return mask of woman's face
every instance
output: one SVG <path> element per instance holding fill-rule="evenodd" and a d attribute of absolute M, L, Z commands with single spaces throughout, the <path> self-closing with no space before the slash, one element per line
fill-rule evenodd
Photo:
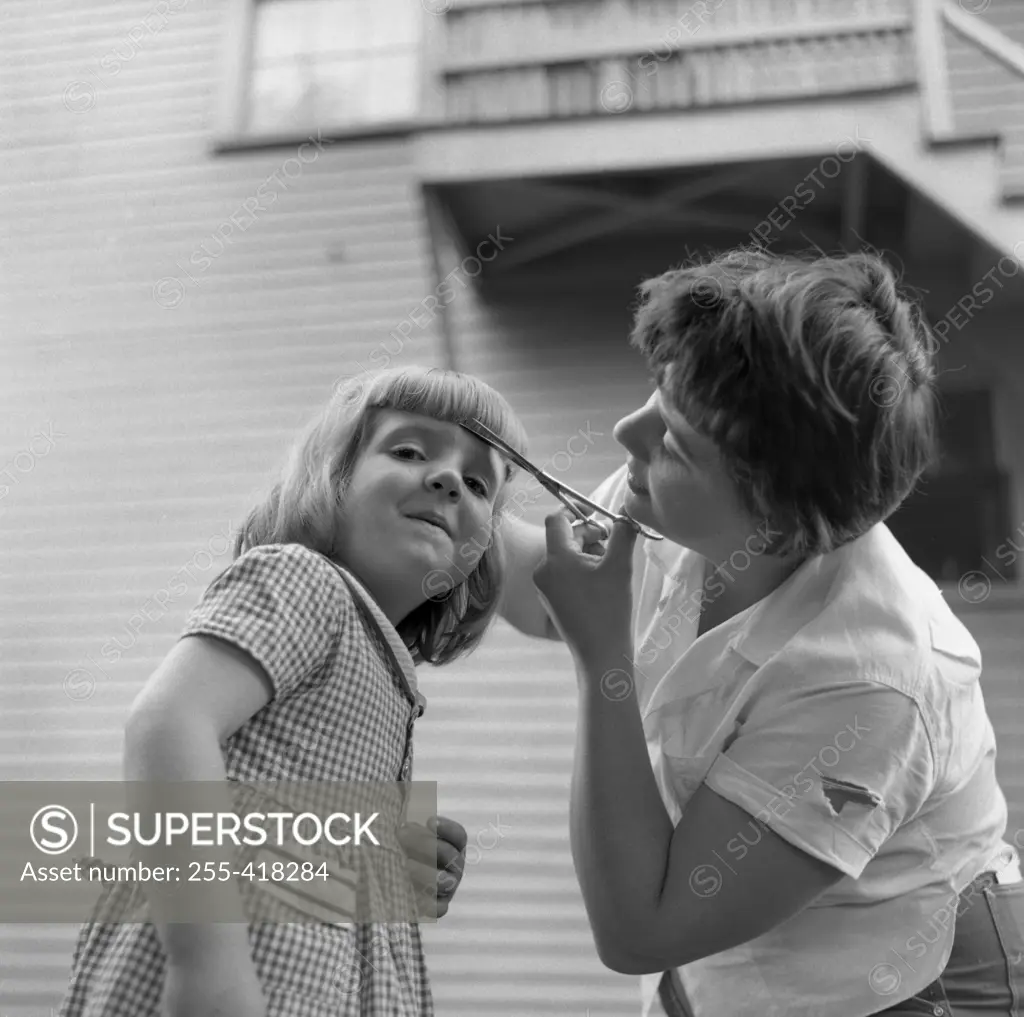
<path fill-rule="evenodd" d="M 475 567 L 492 537 L 494 504 L 504 478 L 504 466 L 498 453 L 460 426 L 426 416 L 392 410 L 376 410 L 371 432 L 355 465 L 344 499 L 335 547 L 337 557 L 362 580 L 394 624 L 424 601 L 465 580 Z"/>
<path fill-rule="evenodd" d="M 659 388 L 644 405 L 618 422 L 613 437 L 629 451 L 630 489 L 623 507 L 639 522 L 649 526 L 676 543 L 691 548 L 712 559 L 721 548 L 726 555 L 756 533 L 756 523 L 741 504 L 738 493 L 715 445 L 695 433 L 672 404 L 667 394 Z"/>

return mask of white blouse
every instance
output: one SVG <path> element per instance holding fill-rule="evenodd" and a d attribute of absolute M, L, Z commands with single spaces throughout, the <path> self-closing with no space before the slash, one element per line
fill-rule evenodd
<path fill-rule="evenodd" d="M 695 1017 L 841 1017 L 877 1011 L 917 992 L 938 977 L 949 959 L 958 893 L 1000 856 L 1014 853 L 1004 840 L 1008 807 L 995 775 L 995 737 L 982 699 L 980 650 L 931 579 L 913 563 L 883 523 L 847 546 L 807 561 L 770 595 L 697 639 L 701 591 L 712 601 L 733 570 L 750 567 L 741 551 L 716 575 L 704 576 L 705 560 L 675 543 L 638 540 L 634 560 L 634 675 L 649 753 L 662 798 L 673 822 L 678 824 L 687 800 L 701 783 L 751 814 L 751 823 L 694 871 L 704 896 L 733 875 L 761 834 L 756 818 L 782 838 L 848 875 L 801 912 L 754 940 L 676 969 Z M 624 466 L 599 486 L 592 499 L 614 511 L 622 510 L 627 470 Z M 659 1014 L 658 973 L 641 978 L 643 1015 Z"/>

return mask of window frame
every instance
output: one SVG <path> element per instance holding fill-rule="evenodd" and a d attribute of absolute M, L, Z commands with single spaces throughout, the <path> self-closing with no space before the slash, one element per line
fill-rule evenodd
<path fill-rule="evenodd" d="M 427 125 L 440 113 L 440 94 L 435 90 L 436 75 L 435 64 L 444 30 L 443 17 L 431 16 L 424 10 L 418 57 L 418 107 L 411 117 L 349 125 L 313 124 L 305 128 L 291 128 L 279 131 L 250 132 L 246 126 L 255 42 L 256 8 L 260 0 L 230 0 L 222 26 L 221 64 L 223 73 L 215 116 L 212 147 L 215 154 L 292 147 L 305 141 L 313 134 L 332 142 L 365 138 L 409 136 Z"/>

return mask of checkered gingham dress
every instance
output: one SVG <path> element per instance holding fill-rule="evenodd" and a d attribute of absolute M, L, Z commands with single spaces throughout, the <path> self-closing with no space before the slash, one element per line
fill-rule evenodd
<path fill-rule="evenodd" d="M 242 555 L 214 580 L 187 620 L 183 635 L 201 634 L 219 637 L 248 652 L 264 668 L 276 691 L 273 699 L 230 738 L 224 748 L 228 780 L 364 781 L 389 782 L 411 780 L 413 725 L 425 705 L 416 688 L 411 656 L 387 618 L 348 572 L 343 574 L 326 558 L 298 544 L 257 546 Z M 434 1013 L 418 924 L 412 923 L 329 924 L 307 921 L 299 924 L 250 923 L 251 953 L 266 997 L 269 1017 L 420 1017 Z M 58 1017 L 158 1017 L 166 961 L 152 923 L 98 921 L 102 899 L 91 921 L 82 926 L 76 943 L 69 986 Z M 384 635 L 399 666 L 395 667 L 380 634 Z M 365 614 L 371 611 L 379 629 Z"/>

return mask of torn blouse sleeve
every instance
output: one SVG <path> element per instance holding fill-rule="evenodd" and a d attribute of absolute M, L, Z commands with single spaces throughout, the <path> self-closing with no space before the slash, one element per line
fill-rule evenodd
<path fill-rule="evenodd" d="M 788 842 L 856 878 L 893 832 L 916 816 L 936 786 L 936 769 L 931 741 L 917 702 L 910 696 L 882 682 L 858 679 L 807 688 L 795 682 L 780 683 L 778 693 L 760 697 L 734 738 L 716 758 L 704 781 L 711 790 L 742 808 Z"/>

